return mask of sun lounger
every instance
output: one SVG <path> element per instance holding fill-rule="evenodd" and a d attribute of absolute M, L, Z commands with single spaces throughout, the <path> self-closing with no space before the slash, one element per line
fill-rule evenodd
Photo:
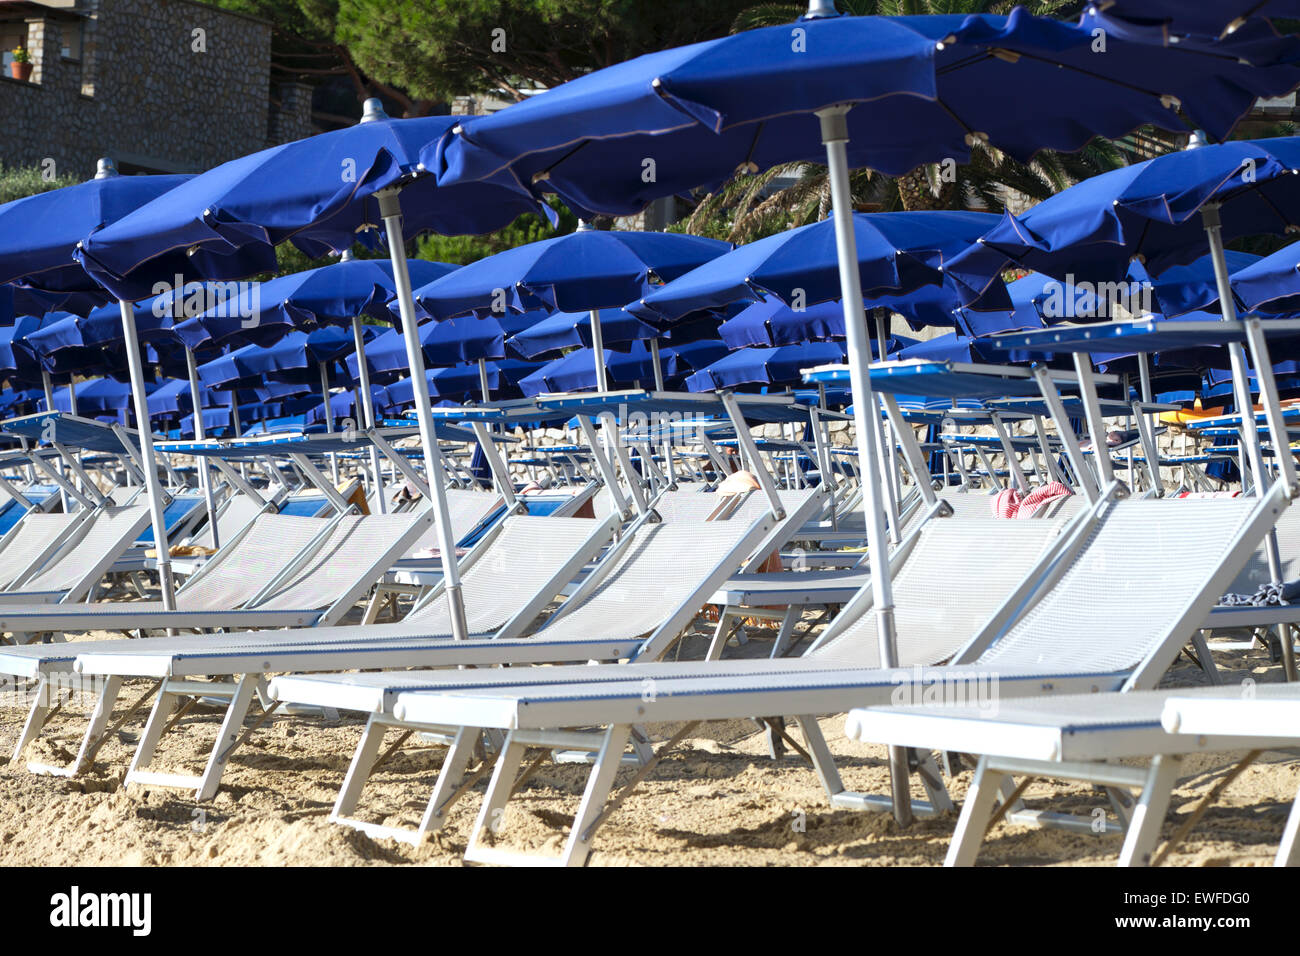
<path fill-rule="evenodd" d="M 85 600 L 99 581 L 137 537 L 150 520 L 147 503 L 118 506 L 102 506 L 89 515 L 74 534 L 42 565 L 17 577 L 0 595 L 0 615 L 25 605 L 62 604 Z M 0 630 L 13 631 L 0 624 Z"/>
<path fill-rule="evenodd" d="M 827 660 L 689 662 L 616 668 L 553 668 L 522 674 L 426 675 L 424 689 L 397 693 L 391 719 L 371 717 L 371 726 L 395 725 L 404 729 L 453 728 L 456 735 L 421 829 L 438 824 L 459 787 L 479 730 L 496 729 L 509 734 L 470 839 L 467 860 L 518 863 L 520 856 L 483 844 L 510 797 L 525 749 L 577 744 L 582 736 L 562 729 L 596 725 L 607 729 L 585 745 L 597 755 L 576 820 L 558 862 L 580 864 L 586 858 L 594 831 L 607 815 L 604 807 L 633 724 L 655 721 L 702 721 L 778 713 L 795 714 L 833 806 L 879 807 L 874 798 L 846 792 L 811 715 L 845 711 L 856 706 L 889 703 L 936 683 L 939 694 L 974 694 L 994 679 L 1003 698 L 1153 686 L 1284 507 L 1280 488 L 1265 499 L 1194 502 L 1185 513 L 1161 501 L 1106 501 L 1076 521 L 1042 566 L 1011 595 L 1002 608 L 946 667 L 877 669 L 864 641 L 847 657 L 833 638 L 824 644 Z M 368 732 L 358 749 L 336 812 L 342 817 L 377 752 L 383 734 Z M 308 678 L 281 678 L 273 692 L 277 697 L 298 700 Z M 936 778 L 926 784 L 942 807 L 950 804 Z M 911 644 L 908 627 L 900 623 L 899 652 Z M 944 590 L 935 583 L 927 597 L 932 605 Z M 921 644 L 921 658 L 934 650 Z"/>
<path fill-rule="evenodd" d="M 1056 522 L 999 522 L 991 518 L 959 521 L 941 517 L 918 529 L 896 571 L 904 623 L 920 632 L 902 662 L 907 665 L 945 659 L 970 640 L 1057 539 L 1061 526 Z M 875 616 L 868 611 L 857 616 L 846 607 L 846 620 L 824 638 L 824 649 L 792 661 L 757 661 L 640 663 L 624 668 L 548 668 L 528 674 L 526 679 L 560 684 L 579 678 L 599 678 L 621 683 L 652 684 L 662 675 L 710 674 L 722 678 L 764 674 L 784 676 L 802 671 L 835 670 L 856 655 L 864 666 L 874 666 L 878 660 Z M 496 670 L 460 677 L 434 672 L 276 678 L 271 693 L 279 699 L 369 711 L 374 715 L 366 736 L 382 739 L 398 699 L 407 692 L 469 682 L 483 687 L 520 682 L 519 672 Z M 361 747 L 335 813 L 340 822 L 348 822 L 367 772 Z M 944 592 L 942 606 L 934 598 L 934 576 L 940 568 L 952 572 L 953 585 Z M 985 579 L 977 574 L 993 566 L 1000 572 Z M 419 840 L 424 830 L 413 834 L 388 833 Z M 657 655 L 643 652 L 637 658 L 652 662 Z M 542 630 L 537 639 L 545 641 L 549 630 Z"/>
<path fill-rule="evenodd" d="M 1006 816 L 1020 825 L 1067 825 L 1085 832 L 1098 832 L 1099 818 L 1027 810 L 1007 793 L 1018 777 L 1022 786 L 1037 778 L 1080 781 L 1109 789 L 1118 820 L 1104 819 L 1105 832 L 1124 832 L 1120 865 L 1147 865 L 1168 854 L 1217 794 L 1262 751 L 1300 745 L 1300 688 L 1293 684 L 1253 685 L 1239 686 L 1086 695 L 991 702 L 987 705 L 874 707 L 851 711 L 845 729 L 850 739 L 981 754 L 946 860 L 947 865 L 972 865 L 992 820 Z M 1157 857 L 1155 851 L 1184 756 L 1189 754 L 1250 749 L 1252 753 L 1220 782 Z M 1294 858 L 1298 812 L 1293 811 L 1278 858 L 1280 863 Z M 1130 788 L 1140 792 L 1131 808 L 1116 792 Z"/>
<path fill-rule="evenodd" d="M 381 516 L 340 516 L 331 520 L 265 514 L 178 592 L 178 609 L 169 611 L 156 602 L 123 602 L 116 604 L 84 605 L 64 611 L 56 629 L 278 627 L 336 624 L 366 592 L 390 561 L 425 529 L 433 516 L 427 511 Z M 91 643 L 0 648 L 0 673 L 38 681 L 34 702 L 11 761 L 15 762 L 45 724 L 52 701 L 49 686 L 52 674 L 70 671 L 79 651 Z M 102 652 L 105 644 L 132 652 L 136 641 L 106 641 L 93 643 Z M 103 687 L 100 699 L 109 699 L 116 694 L 116 687 Z M 41 630 L 49 630 L 54 617 L 39 621 Z M 31 627 L 35 615 L 23 619 Z"/>
<path fill-rule="evenodd" d="M 89 512 L 59 513 L 33 512 L 24 515 L 18 523 L 0 539 L 0 587 L 6 587 L 41 568 L 77 532 L 78 528 L 89 516 Z"/>
<path fill-rule="evenodd" d="M 219 636 L 202 644 L 188 639 L 160 639 L 138 648 L 78 648 L 77 670 L 118 681 L 127 676 L 166 677 L 127 782 L 176 783 L 170 776 L 145 772 L 174 699 L 196 692 L 193 684 L 179 679 L 192 674 L 238 676 L 224 726 L 236 732 L 250 703 L 252 690 L 265 673 L 288 670 L 471 663 L 481 664 L 626 658 L 645 646 L 666 650 L 698 611 L 708 593 L 735 570 L 775 524 L 769 514 L 756 520 L 643 522 L 625 536 L 533 638 L 519 639 L 528 625 L 609 538 L 619 519 L 507 518 L 487 555 L 467 562 L 462 583 L 473 630 L 496 631 L 493 641 L 449 641 L 450 623 L 436 594 L 427 609 L 398 624 L 289 635 Z M 214 795 L 231 748 L 225 729 L 219 739 L 223 757 L 210 765 L 200 780 L 182 780 L 204 799 Z M 549 558 L 533 557 L 552 538 Z M 95 712 L 108 714 L 110 700 Z M 531 566 L 519 569 L 521 554 Z"/>

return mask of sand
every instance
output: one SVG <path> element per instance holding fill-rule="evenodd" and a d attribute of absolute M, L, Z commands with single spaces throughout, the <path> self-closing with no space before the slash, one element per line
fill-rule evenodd
<path fill-rule="evenodd" d="M 143 722 L 137 717 L 104 745 L 92 770 L 77 780 L 35 775 L 20 767 L 0 769 L 0 865 L 459 865 L 484 785 L 456 805 L 444 830 L 420 848 L 369 837 L 326 820 L 362 727 L 361 719 L 276 716 L 233 756 L 218 798 L 202 806 L 179 791 L 119 785 Z M 793 752 L 774 762 L 767 754 L 765 738 L 751 721 L 702 724 L 623 804 L 599 833 L 588 865 L 876 865 L 935 865 L 943 860 L 956 814 L 921 820 L 903 830 L 886 814 L 830 810 L 810 764 Z M 1175 866 L 1269 865 L 1300 777 L 1295 754 L 1268 753 L 1237 780 L 1168 861 Z M 510 844 L 534 849 L 559 847 L 562 828 L 577 806 L 588 767 L 547 763 L 519 795 L 506 820 Z M 995 865 L 1094 865 L 1114 863 L 1121 841 L 1114 832 L 1090 835 L 998 824 L 987 838 L 979 863 Z M 390 825 L 414 826 L 425 807 L 444 749 L 413 739 L 371 780 L 357 814 Z M 845 739 L 843 714 L 820 720 L 848 788 L 880 793 L 889 788 L 884 749 Z M 194 712 L 163 740 L 155 769 L 198 771 L 221 719 L 211 710 Z M 1173 800 L 1165 835 L 1239 758 L 1240 753 L 1191 757 Z M 1047 780 L 1034 784 L 1024 796 L 1031 806 L 1088 814 L 1106 802 L 1099 790 Z M 75 747 L 91 701 L 83 696 L 48 730 L 29 759 L 66 761 Z M 1230 680 L 1277 681 L 1281 674 L 1260 649 L 1215 655 Z M 0 747 L 10 753 L 24 714 L 15 706 L 0 706 Z M 1183 660 L 1165 681 L 1172 686 L 1204 683 L 1202 673 Z M 971 776 L 966 770 L 949 783 L 953 797 L 960 801 Z M 756 637 L 738 653 L 764 655 L 770 644 Z M 652 737 L 664 741 L 677 729 L 671 725 L 651 725 Z M 696 637 L 687 653 L 703 645 Z"/>

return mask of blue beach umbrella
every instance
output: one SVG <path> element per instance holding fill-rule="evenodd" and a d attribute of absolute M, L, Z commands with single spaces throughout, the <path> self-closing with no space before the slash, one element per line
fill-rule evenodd
<path fill-rule="evenodd" d="M 592 353 L 598 381 L 604 378 L 602 360 L 604 348 L 599 309 L 617 308 L 649 291 L 656 282 L 669 282 L 733 248 L 726 242 L 682 234 L 609 231 L 581 228 L 573 233 L 509 249 L 469 265 L 414 292 L 417 305 L 431 317 L 444 318 L 473 313 L 482 315 L 505 310 L 520 312 L 542 307 L 568 312 L 587 311 L 591 316 Z"/>
<path fill-rule="evenodd" d="M 1248 19 L 1261 17 L 1294 18 L 1300 17 L 1300 3 L 1295 0 L 1216 0 L 1200 3 L 1190 0 L 1099 0 L 1098 7 L 1111 17 L 1127 19 L 1140 24 L 1158 24 L 1174 34 L 1188 34 L 1216 37 L 1235 32 L 1247 23 Z"/>
<path fill-rule="evenodd" d="M 82 263 L 102 285 L 124 300 L 141 298 L 159 276 L 158 260 L 168 249 L 183 249 L 204 279 L 242 278 L 274 267 L 274 245 L 287 240 L 310 257 L 347 250 L 358 239 L 374 247 L 382 231 L 390 258 L 404 324 L 415 325 L 404 241 L 426 230 L 458 235 L 502 228 L 523 212 L 553 213 L 524 194 L 506 177 L 444 188 L 422 166 L 419 149 L 455 124 L 472 125 L 474 120 L 432 116 L 394 121 L 385 116 L 378 100 L 369 100 L 359 125 L 324 133 L 228 162 L 185 183 L 185 191 L 143 207 L 86 240 L 81 250 Z M 407 339 L 427 475 L 431 484 L 443 554 L 454 554 L 446 495 L 439 478 L 442 472 L 417 339 Z M 465 638 L 463 601 L 455 561 L 444 564 L 454 635 Z"/>
<path fill-rule="evenodd" d="M 49 294 L 50 306 L 61 306 L 68 295 L 79 293 L 101 302 L 108 300 L 105 291 L 90 279 L 72 257 L 77 242 L 191 179 L 188 175 L 118 176 L 110 160 L 100 160 L 96 178 L 82 183 L 42 193 L 0 205 L 0 283 L 10 283 Z M 186 270 L 184 249 L 164 254 L 163 266 L 171 272 Z"/>
<path fill-rule="evenodd" d="M 738 301 L 760 301 L 766 294 L 790 304 L 814 304 L 839 298 L 841 290 L 835 220 L 824 220 L 773 235 L 740 247 L 643 296 L 628 308 L 637 315 L 673 319 L 695 309 L 720 307 Z M 988 213 L 935 211 L 890 213 L 854 213 L 852 219 L 859 278 L 867 306 L 890 306 L 918 324 L 953 325 L 951 310 L 961 304 L 956 294 L 943 288 L 945 264 L 1000 220 Z M 913 301 L 911 294 L 931 286 L 936 295 Z"/>
<path fill-rule="evenodd" d="M 842 338 L 846 335 L 841 304 L 836 299 L 813 305 L 797 312 L 778 299 L 769 298 L 747 307 L 718 327 L 718 334 L 729 349 L 736 349 L 751 346 L 778 346 Z"/>
<path fill-rule="evenodd" d="M 1003 268 L 1013 265 L 1064 280 L 1068 277 L 1091 282 L 1122 282 L 1129 278 L 1130 263 L 1140 259 L 1148 276 L 1160 276 L 1171 267 L 1193 263 L 1205 255 L 1208 244 L 1202 210 L 1218 208 L 1219 234 L 1224 242 L 1245 235 L 1281 232 L 1300 221 L 1300 136 L 1250 141 L 1237 141 L 1183 150 L 1095 176 L 1050 197 L 1017 217 L 1009 214 L 950 264 L 949 275 L 966 288 L 966 298 L 974 303 Z"/>
<path fill-rule="evenodd" d="M 1289 91 L 1300 79 L 1287 59 L 1295 47 L 1280 38 L 1250 49 L 1255 68 L 1237 61 L 1239 51 L 1229 42 L 1209 53 L 1108 37 L 1104 57 L 1096 51 L 1093 30 L 1109 25 L 1089 13 L 1077 24 L 1031 17 L 1020 9 L 1008 16 L 826 17 L 826 5 L 819 4 L 798 24 L 763 28 L 647 55 L 575 79 L 459 129 L 426 150 L 425 162 L 446 183 L 464 182 L 508 172 L 536 193 L 555 192 L 578 214 L 632 215 L 653 199 L 698 188 L 714 190 L 739 169 L 757 171 L 790 161 L 820 161 L 821 145 L 814 113 L 837 104 L 847 105 L 848 164 L 900 175 L 946 156 L 965 164 L 975 141 L 986 140 L 1024 163 L 1041 148 L 1076 151 L 1097 134 L 1115 138 L 1144 123 L 1180 131 L 1179 104 L 1198 126 L 1223 139 L 1258 97 Z"/>
<path fill-rule="evenodd" d="M 769 348 L 757 347 L 744 348 L 730 353 L 702 369 L 686 380 L 687 390 L 701 392 L 747 385 L 788 385 L 802 382 L 802 370 L 815 366 L 842 363 L 846 357 L 845 345 L 839 342 L 818 342 Z"/>

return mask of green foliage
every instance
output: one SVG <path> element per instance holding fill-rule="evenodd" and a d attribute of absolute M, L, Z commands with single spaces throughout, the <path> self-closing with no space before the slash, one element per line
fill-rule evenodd
<path fill-rule="evenodd" d="M 506 227 L 493 233 L 474 236 L 444 236 L 431 234 L 418 239 L 416 246 L 416 258 L 463 265 L 517 246 L 573 232 L 578 224 L 577 218 L 565 207 L 552 197 L 549 204 L 559 212 L 559 224 L 553 229 L 548 221 L 532 214 L 525 214 Z"/>
<path fill-rule="evenodd" d="M 412 97 L 448 100 L 454 95 L 499 90 L 516 97 L 524 89 L 553 86 L 589 71 L 659 50 L 725 34 L 734 17 L 745 8 L 747 0 L 716 0 L 705 5 L 694 0 L 388 0 L 339 0 L 336 40 L 349 49 L 359 66 L 382 82 L 405 89 Z"/>
<path fill-rule="evenodd" d="M 40 167 L 6 167 L 0 161 L 0 204 L 29 196 L 75 184 L 80 181 L 74 176 L 63 175 L 47 181 Z"/>

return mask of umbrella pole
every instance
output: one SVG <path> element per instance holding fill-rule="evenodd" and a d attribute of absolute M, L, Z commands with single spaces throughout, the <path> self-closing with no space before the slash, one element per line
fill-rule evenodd
<path fill-rule="evenodd" d="M 69 390 L 70 414 L 74 416 L 78 415 L 78 410 L 76 396 L 75 379 L 70 375 L 68 388 Z"/>
<path fill-rule="evenodd" d="M 491 401 L 491 392 L 486 362 L 485 358 L 479 358 L 477 363 L 479 375 L 481 395 L 484 403 Z"/>
<path fill-rule="evenodd" d="M 141 458 L 152 521 L 163 603 L 165 610 L 176 609 L 173 577 L 167 538 L 162 488 L 158 478 L 152 431 L 150 425 L 139 344 L 132 303 L 123 299 L 119 304 L 140 443 Z"/>
<path fill-rule="evenodd" d="M 1271 482 L 1265 467 L 1250 390 L 1249 369 L 1244 348 L 1240 343 L 1230 343 L 1226 346 L 1230 355 L 1235 394 L 1241 421 L 1241 430 L 1254 479 L 1256 497 L 1264 497 Z M 1202 219 L 1209 243 L 1223 321 L 1236 321 L 1238 317 L 1225 256 L 1221 228 L 1220 210 L 1218 204 L 1207 204 L 1202 209 Z M 1272 583 L 1279 583 L 1283 581 L 1279 550 L 1275 530 L 1271 528 L 1265 540 L 1267 557 Z M 1275 451 L 1280 455 L 1288 452 L 1285 433 L 1274 433 Z"/>
<path fill-rule="evenodd" d="M 598 310 L 591 310 L 590 315 L 592 346 L 594 354 L 596 381 L 597 391 L 604 392 L 608 390 L 607 376 L 603 351 L 603 337 Z"/>
<path fill-rule="evenodd" d="M 362 325 L 359 315 L 352 318 L 352 328 L 356 353 L 358 361 L 358 376 L 365 430 L 377 427 L 371 391 L 368 365 L 364 351 L 364 339 Z M 370 447 L 370 460 L 373 473 L 376 498 L 380 513 L 387 513 L 387 503 L 384 488 L 380 456 L 377 448 L 372 443 Z"/>
<path fill-rule="evenodd" d="M 214 550 L 220 547 L 218 526 L 210 472 L 206 456 L 196 456 L 198 463 L 198 470 L 200 485 L 205 501 L 208 517 L 211 546 Z M 202 417 L 202 402 L 195 357 L 192 349 L 185 348 L 187 371 L 191 395 L 194 420 L 194 436 L 196 441 L 202 441 L 206 438 Z"/>
<path fill-rule="evenodd" d="M 446 492 L 441 453 L 435 433 L 431 402 L 414 306 L 412 289 L 405 252 L 399 194 L 395 189 L 382 189 L 377 194 L 380 214 L 385 226 L 412 386 L 415 406 L 424 453 L 428 484 L 433 494 L 445 587 L 454 639 L 465 640 L 468 635 L 456 550 Z"/>
<path fill-rule="evenodd" d="M 893 598 L 889 572 L 889 550 L 882 507 L 880 483 L 883 479 L 871 416 L 880 414 L 871 387 L 869 367 L 871 352 L 858 266 L 846 146 L 848 135 L 846 116 L 849 106 L 839 105 L 818 111 L 828 167 L 851 382 L 854 394 L 856 440 L 861 461 L 863 498 L 881 662 L 883 668 L 897 667 Z M 901 825 L 909 825 L 912 818 L 909 775 L 906 751 L 901 747 L 890 747 L 891 788 L 895 820 Z"/>
<path fill-rule="evenodd" d="M 324 405 L 324 420 L 328 434 L 332 434 L 334 430 L 334 421 L 330 404 L 331 398 L 328 380 L 328 367 L 326 362 L 319 362 L 319 368 L 321 383 L 321 388 Z M 330 456 L 332 480 L 337 488 L 339 482 L 339 470 L 337 454 L 331 451 Z"/>
<path fill-rule="evenodd" d="M 665 389 L 659 343 L 657 338 L 651 338 L 649 344 L 651 357 L 656 391 L 664 391 Z"/>
<path fill-rule="evenodd" d="M 42 382 L 47 413 L 55 412 L 51 376 L 47 370 L 42 367 Z M 61 506 L 65 513 L 70 512 L 70 500 L 66 491 L 60 487 Z M 56 466 L 62 475 L 62 459 L 56 459 Z"/>

